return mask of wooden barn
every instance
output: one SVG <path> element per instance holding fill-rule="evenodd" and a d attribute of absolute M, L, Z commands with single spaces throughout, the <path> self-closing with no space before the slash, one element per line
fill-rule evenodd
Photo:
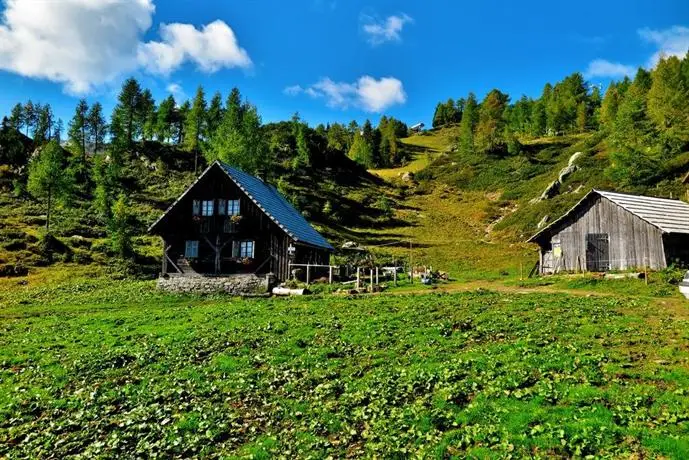
<path fill-rule="evenodd" d="M 204 275 L 223 276 L 239 274 L 252 274 L 261 275 L 272 273 L 278 281 L 289 278 L 289 262 L 295 263 L 328 264 L 330 254 L 334 249 L 274 187 L 255 177 L 219 161 L 214 161 L 196 180 L 167 210 L 161 217 L 150 226 L 149 232 L 162 237 L 164 250 L 161 275 Z"/>
<path fill-rule="evenodd" d="M 541 274 L 549 274 L 567 271 L 583 271 L 598 272 L 639 268 L 662 269 L 670 265 L 683 266 L 689 264 L 689 204 L 678 200 L 666 199 L 593 190 L 563 216 L 544 228 L 527 241 L 540 245 L 539 269 Z"/>

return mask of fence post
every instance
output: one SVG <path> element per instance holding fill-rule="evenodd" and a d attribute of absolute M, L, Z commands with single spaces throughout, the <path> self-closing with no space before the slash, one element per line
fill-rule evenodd
<path fill-rule="evenodd" d="M 332 284 L 333 276 L 333 268 L 331 265 L 329 268 L 329 284 Z"/>
<path fill-rule="evenodd" d="M 360 267 L 357 267 L 356 280 L 356 289 L 359 290 L 360 288 Z"/>
<path fill-rule="evenodd" d="M 379 267 L 376 266 L 376 285 L 379 285 Z"/>
<path fill-rule="evenodd" d="M 410 239 L 409 246 L 410 251 L 409 256 L 410 276 L 410 284 L 413 284 L 413 276 L 414 274 L 412 252 L 412 243 Z"/>
<path fill-rule="evenodd" d="M 310 283 L 310 264 L 307 264 L 306 282 L 307 285 L 311 284 Z"/>
<path fill-rule="evenodd" d="M 370 284 L 371 292 L 373 292 L 373 269 L 370 269 Z"/>
<path fill-rule="evenodd" d="M 396 264 L 396 260 L 393 256 L 393 270 L 394 268 L 393 275 L 394 285 L 397 286 L 397 272 L 396 268 L 397 268 Z"/>

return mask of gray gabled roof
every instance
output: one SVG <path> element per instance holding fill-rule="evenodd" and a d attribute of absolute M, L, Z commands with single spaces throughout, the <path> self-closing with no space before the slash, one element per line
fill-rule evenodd
<path fill-rule="evenodd" d="M 574 206 L 562 216 L 531 237 L 528 241 L 533 242 L 540 236 L 556 227 L 565 219 L 578 209 L 593 196 L 597 195 L 605 198 L 659 229 L 664 233 L 672 233 L 689 234 L 689 203 L 678 200 L 626 194 L 592 189 L 593 190 L 587 194 Z"/>
<path fill-rule="evenodd" d="M 679 200 L 633 195 L 604 191 L 594 190 L 599 194 L 625 209 L 633 214 L 655 226 L 665 233 L 678 233 L 689 234 L 689 204 Z"/>
<path fill-rule="evenodd" d="M 335 251 L 333 246 L 309 224 L 301 214 L 286 200 L 279 193 L 274 187 L 251 175 L 220 161 L 216 160 L 195 180 L 175 202 L 171 204 L 165 212 L 149 227 L 148 232 L 152 231 L 158 224 L 196 184 L 204 176 L 214 167 L 220 167 L 235 184 L 274 222 L 296 242 Z"/>

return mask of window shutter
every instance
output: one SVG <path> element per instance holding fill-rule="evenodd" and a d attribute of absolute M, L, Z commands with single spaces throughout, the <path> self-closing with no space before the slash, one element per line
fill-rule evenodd
<path fill-rule="evenodd" d="M 198 246 L 199 242 L 196 240 L 187 240 L 185 243 L 185 257 L 188 258 L 194 258 L 198 257 Z"/>
<path fill-rule="evenodd" d="M 196 216 L 200 215 L 200 200 L 193 200 L 193 206 L 192 204 L 193 210 L 193 215 Z"/>

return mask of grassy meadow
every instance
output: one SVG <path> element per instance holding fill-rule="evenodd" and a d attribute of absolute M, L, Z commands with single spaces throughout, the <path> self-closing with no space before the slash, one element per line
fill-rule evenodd
<path fill-rule="evenodd" d="M 167 457 L 282 458 L 402 457 L 461 458 L 549 457 L 686 458 L 689 454 L 689 349 L 689 314 L 680 299 L 616 295 L 573 295 L 549 292 L 481 289 L 455 293 L 433 292 L 362 297 L 322 296 L 282 299 L 244 299 L 173 296 L 156 291 L 152 281 L 115 281 L 77 266 L 71 271 L 53 271 L 24 285 L 5 279 L 0 285 L 0 457 L 22 458 L 83 456 L 89 458 Z"/>

